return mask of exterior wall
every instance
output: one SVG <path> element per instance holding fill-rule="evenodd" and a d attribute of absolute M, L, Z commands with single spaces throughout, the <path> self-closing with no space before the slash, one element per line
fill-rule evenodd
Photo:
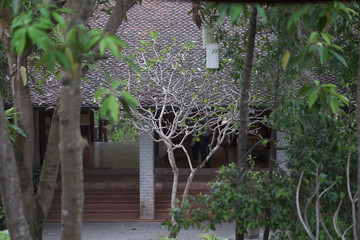
<path fill-rule="evenodd" d="M 286 150 L 284 149 L 287 145 L 287 143 L 285 139 L 287 135 L 286 133 L 279 131 L 277 131 L 277 139 L 278 143 L 277 147 L 281 149 L 282 150 L 277 150 L 277 163 L 280 168 L 285 171 L 288 171 L 286 164 L 287 164 L 289 160 L 286 154 Z"/>
<path fill-rule="evenodd" d="M 148 134 L 143 132 L 139 137 L 139 166 L 140 188 L 140 219 L 154 219 L 155 213 L 155 202 L 154 165 L 154 142 L 152 138 Z"/>

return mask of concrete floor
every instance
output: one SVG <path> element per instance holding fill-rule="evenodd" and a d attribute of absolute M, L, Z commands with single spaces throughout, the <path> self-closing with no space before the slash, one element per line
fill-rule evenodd
<path fill-rule="evenodd" d="M 167 236 L 168 232 L 167 229 L 162 227 L 160 222 L 116 222 L 106 223 L 103 222 L 99 223 L 83 223 L 82 232 L 82 239 L 87 240 L 158 240 L 162 236 Z M 60 223 L 46 223 L 43 236 L 43 240 L 60 240 L 60 235 L 61 227 Z M 234 239 L 234 223 L 225 223 L 216 229 L 215 233 L 217 237 L 232 239 Z M 206 231 L 199 231 L 192 229 L 188 230 L 181 230 L 177 238 L 179 240 L 201 240 L 200 234 Z"/>

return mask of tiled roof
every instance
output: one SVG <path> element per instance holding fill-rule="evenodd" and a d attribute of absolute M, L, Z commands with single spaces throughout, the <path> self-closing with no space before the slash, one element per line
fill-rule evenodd
<path fill-rule="evenodd" d="M 128 44 L 129 48 L 123 50 L 125 55 L 131 53 L 133 48 L 138 46 L 141 40 L 146 39 L 150 39 L 150 31 L 159 32 L 158 43 L 161 45 L 169 45 L 175 36 L 178 43 L 190 42 L 196 45 L 191 51 L 189 64 L 193 67 L 202 67 L 204 64 L 205 51 L 202 47 L 202 30 L 197 27 L 188 13 L 191 9 L 191 2 L 185 1 L 153 0 L 143 0 L 141 5 L 136 5 L 127 12 L 127 21 L 123 22 L 117 33 L 120 38 Z M 94 98 L 95 91 L 102 85 L 106 85 L 110 81 L 104 73 L 105 71 L 110 75 L 112 80 L 122 80 L 128 77 L 129 70 L 124 61 L 114 58 L 108 53 L 108 58 L 97 61 L 96 66 L 100 71 L 94 70 L 88 71 L 81 85 L 81 89 L 83 98 L 82 103 L 82 107 L 97 107 L 98 104 Z M 44 94 L 32 89 L 31 93 L 34 106 L 48 106 L 54 104 L 60 92 L 60 80 L 53 76 L 46 79 L 40 88 Z M 98 9 L 90 23 L 90 28 L 102 28 L 107 23 L 108 15 Z M 265 87 L 253 84 L 253 92 L 256 92 L 258 96 L 262 96 L 261 102 L 266 101 L 266 92 Z M 152 104 L 146 98 L 147 94 L 143 94 L 143 101 L 147 103 Z M 36 76 L 34 85 L 36 86 L 41 76 Z"/>
<path fill-rule="evenodd" d="M 189 42 L 196 43 L 193 52 L 197 52 L 191 58 L 199 58 L 199 53 L 203 55 L 205 52 L 201 49 L 202 44 L 201 31 L 192 21 L 191 15 L 187 15 L 191 7 L 191 2 L 182 1 L 154 0 L 143 1 L 141 5 L 136 5 L 127 12 L 127 21 L 124 21 L 117 33 L 120 38 L 127 43 L 130 49 L 138 45 L 139 42 L 144 39 L 149 39 L 150 35 L 150 31 L 156 32 L 160 32 L 159 37 L 160 44 L 165 44 L 171 41 L 175 36 L 177 41 L 182 43 Z M 53 104 L 56 100 L 60 91 L 60 81 L 54 76 L 46 78 L 40 88 L 43 94 L 33 88 L 31 94 L 34 106 L 48 106 Z M 81 85 L 83 99 L 82 106 L 93 107 L 98 105 L 94 100 L 94 94 L 99 85 L 104 84 L 108 81 L 106 75 L 96 70 L 87 72 L 85 79 Z M 109 73 L 113 80 L 122 79 L 127 78 L 123 71 L 126 65 L 123 61 L 110 57 L 104 60 L 99 60 L 96 64 L 101 71 L 105 71 Z M 91 28 L 102 28 L 106 23 L 108 16 L 103 11 L 97 11 L 96 16 L 91 20 L 90 24 Z M 36 86 L 42 76 L 38 75 L 33 85 Z"/>

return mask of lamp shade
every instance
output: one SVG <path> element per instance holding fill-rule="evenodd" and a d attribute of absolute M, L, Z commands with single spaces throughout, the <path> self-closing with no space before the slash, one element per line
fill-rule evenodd
<path fill-rule="evenodd" d="M 216 43 L 208 43 L 206 46 L 206 67 L 212 69 L 218 69 L 219 67 L 219 45 Z"/>

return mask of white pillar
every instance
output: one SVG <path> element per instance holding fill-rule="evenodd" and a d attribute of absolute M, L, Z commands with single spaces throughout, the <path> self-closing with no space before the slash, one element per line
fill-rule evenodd
<path fill-rule="evenodd" d="M 140 188 L 140 219 L 154 219 L 155 215 L 155 198 L 154 163 L 154 142 L 152 138 L 147 133 L 141 132 L 139 138 L 139 166 Z"/>

